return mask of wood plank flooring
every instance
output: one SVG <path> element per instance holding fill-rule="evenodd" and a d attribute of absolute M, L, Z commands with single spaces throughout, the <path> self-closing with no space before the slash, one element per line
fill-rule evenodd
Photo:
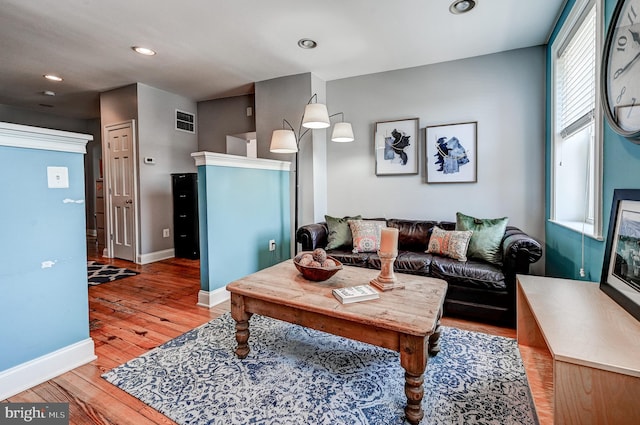
<path fill-rule="evenodd" d="M 88 259 L 138 271 L 138 275 L 108 283 L 89 287 L 89 305 L 90 335 L 95 343 L 96 360 L 7 399 L 1 402 L 70 402 L 70 424 L 174 424 L 174 422 L 101 378 L 101 374 L 152 349 L 157 346 L 221 315 L 229 310 L 228 302 L 208 309 L 196 305 L 199 288 L 199 260 L 171 259 L 145 265 L 138 265 L 122 260 L 101 258 L 90 244 L 88 251 Z M 444 317 L 443 325 L 514 338 L 515 330 Z"/>

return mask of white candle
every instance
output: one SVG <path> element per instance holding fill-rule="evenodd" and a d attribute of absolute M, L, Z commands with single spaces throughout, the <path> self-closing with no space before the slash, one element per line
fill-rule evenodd
<path fill-rule="evenodd" d="M 380 253 L 384 253 L 389 254 L 397 253 L 397 249 L 398 241 L 399 229 L 395 228 L 386 227 L 381 229 Z"/>

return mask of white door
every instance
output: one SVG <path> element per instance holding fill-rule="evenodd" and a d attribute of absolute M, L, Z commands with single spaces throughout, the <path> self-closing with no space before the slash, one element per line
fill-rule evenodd
<path fill-rule="evenodd" d="M 109 126 L 105 128 L 107 143 L 106 149 L 108 169 L 107 173 L 108 183 L 107 193 L 109 198 L 108 202 L 110 215 L 109 220 L 110 225 L 109 234 L 112 256 L 118 258 L 135 262 L 136 256 L 136 237 L 135 212 L 136 208 L 135 185 L 135 147 L 132 121 L 124 124 Z"/>

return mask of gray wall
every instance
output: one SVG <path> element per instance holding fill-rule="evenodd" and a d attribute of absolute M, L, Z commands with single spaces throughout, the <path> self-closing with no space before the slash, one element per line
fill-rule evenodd
<path fill-rule="evenodd" d="M 206 151 L 211 152 L 226 153 L 226 135 L 238 134 L 255 131 L 255 112 L 254 95 L 245 95 L 233 97 L 200 102 L 197 105 L 198 147 L 198 151 Z M 253 111 L 252 116 L 247 116 L 246 112 L 247 107 L 251 107 Z"/>
<path fill-rule="evenodd" d="M 321 129 L 313 130 L 312 148 L 313 150 L 312 167 L 307 162 L 304 170 L 301 169 L 301 176 L 304 176 L 302 187 L 314 187 L 311 195 L 308 190 L 302 192 L 304 202 L 308 209 L 310 205 L 312 210 L 305 213 L 305 217 L 311 218 L 314 222 L 323 221 L 327 210 L 327 200 L 328 196 L 327 191 L 327 140 L 330 140 L 332 126 L 327 129 Z M 326 97 L 327 83 L 323 80 L 312 74 L 311 77 L 312 93 L 317 94 L 319 102 L 327 104 Z M 336 112 L 331 105 L 327 106 L 329 114 Z M 332 120 L 333 123 L 338 120 Z"/>
<path fill-rule="evenodd" d="M 100 93 L 100 106 L 101 122 L 102 128 L 109 125 L 121 123 L 133 119 L 138 120 L 138 110 L 137 87 L 136 83 L 128 86 L 123 87 L 106 92 Z"/>
<path fill-rule="evenodd" d="M 328 213 L 338 216 L 357 214 L 372 217 L 454 220 L 456 211 L 483 218 L 509 216 L 510 224 L 520 227 L 540 241 L 544 240 L 544 176 L 545 49 L 541 46 L 432 65 L 332 81 L 327 83 L 327 99 L 331 111 L 344 111 L 346 121 L 352 122 L 356 139 L 353 143 L 328 143 L 327 163 L 328 179 Z M 477 154 L 478 158 L 477 183 L 439 184 L 426 184 L 423 129 L 427 126 L 478 121 Z M 375 122 L 419 117 L 420 133 L 420 174 L 411 176 L 376 176 L 373 142 Z"/>
<path fill-rule="evenodd" d="M 140 254 L 145 255 L 173 248 L 173 209 L 172 204 L 171 173 L 196 172 L 195 163 L 190 154 L 198 150 L 197 135 L 181 131 L 175 130 L 175 109 L 196 114 L 197 108 L 195 102 L 180 96 L 142 84 L 138 84 L 138 139 L 139 183 L 140 244 Z M 165 239 L 161 231 L 165 228 L 171 229 L 171 237 Z M 143 164 L 144 157 L 153 157 L 156 164 Z"/>
<path fill-rule="evenodd" d="M 283 119 L 285 119 L 294 127 L 297 133 L 305 104 L 311 95 L 311 74 L 299 74 L 255 83 L 256 128 L 258 148 L 257 156 L 261 158 L 267 158 L 286 161 L 293 161 L 293 154 L 276 154 L 269 151 L 271 137 L 273 130 L 283 128 Z"/>
<path fill-rule="evenodd" d="M 87 153 L 84 158 L 85 166 L 86 205 L 87 221 L 87 228 L 92 235 L 96 230 L 95 212 L 96 208 L 95 188 L 96 180 L 100 178 L 100 161 L 102 157 L 102 133 L 99 119 L 87 120 L 87 124 L 88 134 L 93 134 L 94 140 L 86 144 Z"/>
<path fill-rule="evenodd" d="M 309 99 L 314 93 L 318 95 L 318 102 L 325 103 L 325 82 L 310 73 L 305 73 L 258 82 L 255 84 L 256 128 L 258 148 L 258 157 L 267 158 L 292 162 L 292 170 L 295 170 L 295 154 L 274 154 L 269 151 L 271 137 L 273 130 L 283 128 L 283 119 L 287 120 L 294 128 L 296 134 L 300 134 L 299 129 L 304 109 Z M 325 211 L 326 207 L 326 185 L 323 181 L 326 170 L 326 163 L 325 159 L 327 131 L 323 130 L 311 130 L 301 139 L 299 148 L 300 174 L 299 209 L 299 224 L 314 222 L 317 217 L 317 210 Z M 291 189 L 295 190 L 292 172 L 292 178 Z M 292 211 L 292 223 L 296 222 Z M 294 195 L 292 191 L 292 201 Z"/>
<path fill-rule="evenodd" d="M 48 108 L 42 112 L 5 105 L 0 105 L 0 121 L 16 124 L 20 124 L 71 132 L 88 134 L 88 120 L 63 117 L 52 114 L 55 108 L 51 109 Z"/>
<path fill-rule="evenodd" d="M 135 120 L 135 125 L 133 129 L 136 141 L 137 139 L 138 111 L 137 88 L 136 84 L 131 85 L 104 92 L 100 94 L 100 111 L 101 117 L 100 121 L 101 127 L 101 132 L 104 132 L 104 128 L 110 125 L 117 124 L 132 120 Z M 108 247 L 109 234 L 108 232 L 109 228 L 107 212 L 108 207 L 107 202 L 108 193 L 106 190 L 108 186 L 105 180 L 104 188 L 105 216 L 104 214 L 105 225 L 105 243 Z M 106 157 L 103 162 L 103 167 L 106 167 Z M 106 175 L 106 170 L 103 170 L 103 174 Z M 140 249 L 138 241 L 138 250 Z"/>
<path fill-rule="evenodd" d="M 157 254 L 163 258 L 162 252 L 173 248 L 172 202 L 170 173 L 196 172 L 195 164 L 190 154 L 197 151 L 197 135 L 175 130 L 175 109 L 196 113 L 196 103 L 177 95 L 142 84 L 133 85 L 100 94 L 102 126 L 135 119 L 136 123 L 138 153 L 139 253 L 143 256 Z M 172 237 L 167 238 L 161 236 L 164 228 L 170 228 Z M 156 164 L 144 164 L 144 157 L 153 157 Z"/>

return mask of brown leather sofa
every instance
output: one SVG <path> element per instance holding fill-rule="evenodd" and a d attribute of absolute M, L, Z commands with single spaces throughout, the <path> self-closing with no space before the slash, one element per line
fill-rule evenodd
<path fill-rule="evenodd" d="M 499 266 L 470 257 L 465 263 L 451 258 L 426 253 L 428 242 L 432 229 L 436 225 L 445 230 L 455 230 L 455 222 L 422 221 L 398 219 L 386 219 L 387 226 L 399 228 L 398 256 L 394 264 L 394 272 L 407 273 L 440 278 L 448 282 L 448 289 L 444 306 L 444 314 L 515 327 L 516 283 L 516 274 L 528 274 L 530 266 L 542 257 L 542 248 L 540 244 L 517 227 L 508 226 L 502 241 L 503 265 Z M 326 247 L 328 231 L 326 223 L 322 222 L 301 226 L 296 233 L 296 241 L 301 244 L 304 251 Z M 344 246 L 327 252 L 345 265 L 380 269 L 380 260 L 377 253 L 353 253 L 351 247 Z"/>

